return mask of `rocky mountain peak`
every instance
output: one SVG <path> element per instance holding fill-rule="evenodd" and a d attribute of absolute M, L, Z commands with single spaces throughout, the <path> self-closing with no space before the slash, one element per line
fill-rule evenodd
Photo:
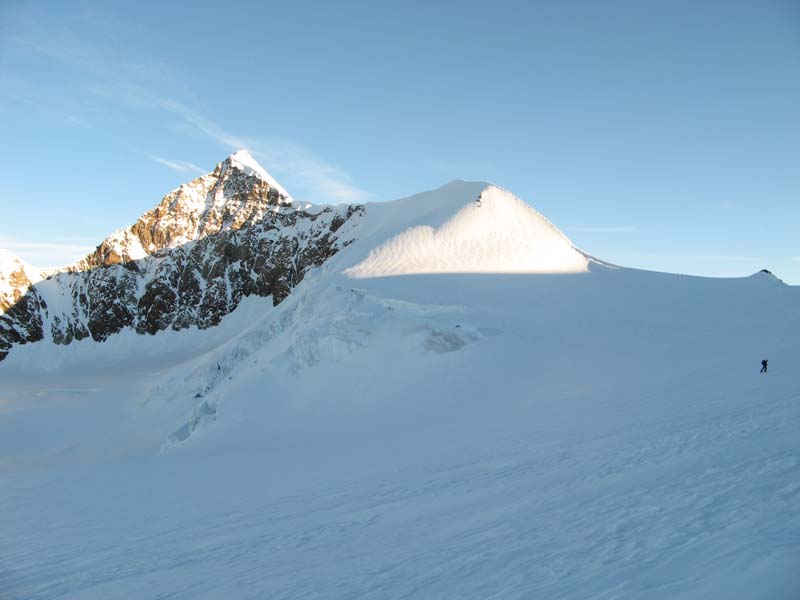
<path fill-rule="evenodd" d="M 172 249 L 224 231 L 234 231 L 259 221 L 269 212 L 277 212 L 292 206 L 292 199 L 282 186 L 264 170 L 247 150 L 239 150 L 217 165 L 212 172 L 182 185 L 165 196 L 157 206 L 142 215 L 132 226 L 115 232 L 101 243 L 94 252 L 69 270 L 84 270 L 100 266 L 131 262 L 166 249 Z"/>
<path fill-rule="evenodd" d="M 37 283 L 9 257 L 7 269 L 0 263 L 0 285 L 8 279 L 10 292 L 0 299 L 0 361 L 14 346 L 47 340 L 60 345 L 87 338 L 100 342 L 125 329 L 149 335 L 169 328 L 176 331 L 192 327 L 203 329 L 216 325 L 248 296 L 271 297 L 274 306 L 283 301 L 308 273 L 354 241 L 354 223 L 364 212 L 364 206 L 345 205 L 320 207 L 294 206 L 290 195 L 245 151 L 238 151 L 214 167 L 213 171 L 180 186 L 165 196 L 157 206 L 143 214 L 132 226 L 114 232 L 83 260 Z"/>
<path fill-rule="evenodd" d="M 244 149 L 240 149 L 229 156 L 223 163 L 229 165 L 233 168 L 238 169 L 250 175 L 255 176 L 268 183 L 271 188 L 278 190 L 279 195 L 284 196 L 284 202 L 290 203 L 293 201 L 291 197 L 285 189 L 261 166 L 248 150 Z"/>

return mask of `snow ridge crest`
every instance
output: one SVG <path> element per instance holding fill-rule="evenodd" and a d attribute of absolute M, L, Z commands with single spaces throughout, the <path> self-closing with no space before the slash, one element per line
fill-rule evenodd
<path fill-rule="evenodd" d="M 486 184 L 474 200 L 464 203 L 463 190 L 466 182 L 454 182 L 432 193 L 431 199 L 446 211 L 444 220 L 440 214 L 432 214 L 422 221 L 401 229 L 383 243 L 373 249 L 365 259 L 344 272 L 355 279 L 401 275 L 447 273 L 579 273 L 588 271 L 588 258 L 575 248 L 568 238 L 540 213 L 509 192 L 494 185 Z M 420 203 L 412 197 L 404 201 L 412 208 Z M 449 193 L 456 190 L 461 193 L 455 195 Z"/>

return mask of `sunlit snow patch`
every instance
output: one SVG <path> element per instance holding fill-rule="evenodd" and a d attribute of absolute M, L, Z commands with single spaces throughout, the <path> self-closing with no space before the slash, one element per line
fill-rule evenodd
<path fill-rule="evenodd" d="M 466 205 L 439 228 L 423 225 L 407 229 L 371 251 L 366 259 L 344 272 L 355 279 L 400 275 L 444 273 L 579 273 L 588 271 L 588 260 L 563 234 L 542 215 L 512 194 L 495 186 L 487 186 L 476 200 Z"/>

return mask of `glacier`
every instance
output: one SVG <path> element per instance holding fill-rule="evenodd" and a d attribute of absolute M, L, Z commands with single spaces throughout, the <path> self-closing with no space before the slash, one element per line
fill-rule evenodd
<path fill-rule="evenodd" d="M 145 336 L 127 328 L 99 343 L 86 338 L 64 346 L 44 341 L 15 347 L 0 367 L 0 598 L 221 598 L 796 598 L 800 590 L 800 448 L 800 292 L 767 273 L 725 280 L 643 271 L 608 264 L 576 248 L 551 222 L 508 192 L 490 184 L 459 181 L 399 201 L 366 204 L 362 216 L 345 226 L 348 244 L 307 273 L 282 302 L 256 295 L 247 296 L 213 328 L 168 329 Z M 762 358 L 770 359 L 770 373 L 759 374 Z"/>

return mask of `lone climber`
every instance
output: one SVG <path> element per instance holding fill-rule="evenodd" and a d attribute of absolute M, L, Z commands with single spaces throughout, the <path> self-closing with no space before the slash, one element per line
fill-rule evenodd
<path fill-rule="evenodd" d="M 769 360 L 765 359 L 761 361 L 761 363 L 762 367 L 760 372 L 762 373 L 766 373 L 768 369 L 768 361 Z"/>

